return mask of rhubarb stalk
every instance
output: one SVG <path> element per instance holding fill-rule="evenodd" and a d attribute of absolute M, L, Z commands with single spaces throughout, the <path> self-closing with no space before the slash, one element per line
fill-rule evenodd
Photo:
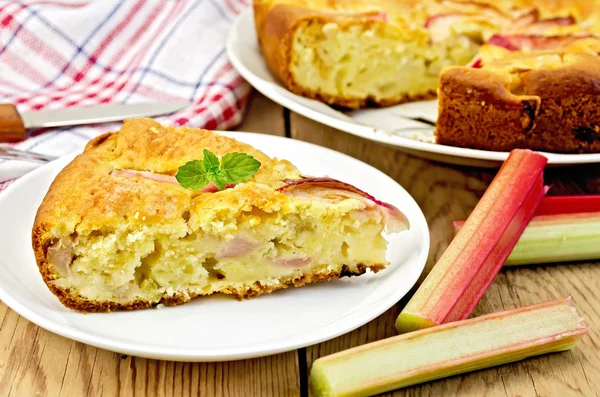
<path fill-rule="evenodd" d="M 396 326 L 399 332 L 406 332 L 467 318 L 479 301 L 503 265 L 538 206 L 546 191 L 543 182 L 543 169 L 547 161 L 545 157 L 528 150 L 517 149 L 512 151 L 500 170 L 466 222 L 397 319 Z"/>
<path fill-rule="evenodd" d="M 591 213 L 570 213 L 564 214 L 535 216 L 529 223 L 506 261 L 505 266 L 523 265 L 600 259 L 600 211 Z M 453 227 L 456 233 L 463 226 L 464 222 L 458 221 L 453 223 Z"/>
<path fill-rule="evenodd" d="M 521 360 L 532 356 L 567 350 L 574 346 L 587 329 L 583 320 L 572 305 L 570 297 L 557 300 L 430 328 L 378 341 L 318 359 L 313 363 L 310 382 L 316 397 L 324 396 L 333 397 L 368 396 L 444 377 Z"/>
<path fill-rule="evenodd" d="M 536 216 L 543 215 L 570 214 L 573 213 L 600 212 L 600 195 L 582 195 L 580 196 L 550 196 L 543 199 L 535 214 Z"/>

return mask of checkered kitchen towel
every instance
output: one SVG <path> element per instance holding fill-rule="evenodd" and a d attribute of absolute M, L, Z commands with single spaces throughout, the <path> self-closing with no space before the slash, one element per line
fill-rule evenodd
<path fill-rule="evenodd" d="M 0 0 L 0 102 L 15 103 L 20 111 L 113 103 L 130 103 L 154 101 L 189 100 L 193 105 L 175 114 L 158 119 L 165 123 L 217 129 L 231 128 L 240 122 L 250 88 L 228 63 L 225 48 L 227 35 L 236 15 L 246 7 L 251 0 Z M 58 156 L 81 149 L 91 137 L 119 128 L 119 123 L 72 128 L 62 128 L 31 132 L 30 137 L 14 147 Z M 36 166 L 28 163 L 0 160 L 0 191 L 16 178 Z"/>

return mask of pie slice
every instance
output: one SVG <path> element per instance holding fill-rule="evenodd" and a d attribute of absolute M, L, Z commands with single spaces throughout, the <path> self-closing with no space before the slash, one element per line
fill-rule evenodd
<path fill-rule="evenodd" d="M 89 312 L 151 307 L 158 304 L 173 305 L 188 302 L 194 297 L 219 293 L 231 294 L 241 299 L 307 283 L 380 270 L 386 267 L 386 242 L 382 232 L 401 232 L 409 227 L 407 219 L 397 208 L 379 201 L 355 187 L 330 178 L 305 178 L 290 162 L 269 157 L 247 144 L 201 129 L 166 127 L 150 119 L 127 120 L 120 131 L 95 138 L 54 180 L 38 211 L 32 234 L 33 247 L 40 272 L 49 289 L 69 308 Z M 244 182 L 226 185 L 221 190 L 212 182 L 200 189 L 184 188 L 175 176 L 183 164 L 204 158 L 206 148 L 220 158 L 230 153 L 245 153 L 261 163 L 258 171 Z"/>

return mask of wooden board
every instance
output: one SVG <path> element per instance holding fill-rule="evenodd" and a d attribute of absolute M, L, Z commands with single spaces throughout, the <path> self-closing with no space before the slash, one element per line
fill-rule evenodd
<path fill-rule="evenodd" d="M 598 332 L 600 322 L 600 266 L 594 263 L 523 267 L 503 270 L 493 283 L 476 309 L 474 316 L 513 308 L 570 295 L 590 326 L 590 332 L 573 351 L 526 360 L 522 362 L 429 383 L 389 393 L 390 396 L 523 396 L 595 396 L 600 394 L 600 338 Z M 431 238 L 431 248 L 428 262 L 421 281 L 444 251 L 452 237 L 451 221 L 466 219 L 493 178 L 495 171 L 437 164 L 401 153 L 392 148 L 374 143 L 324 126 L 296 114 L 290 114 L 290 120 L 292 137 L 331 148 L 364 161 L 385 172 L 407 189 L 421 207 L 428 221 Z M 375 320 L 353 332 L 331 341 L 307 348 L 307 371 L 313 361 L 319 357 L 396 334 L 394 322 L 407 298 Z M 552 194 L 565 194 L 579 192 L 599 193 L 600 166 L 588 166 L 563 169 L 551 169 L 546 173 L 548 182 L 553 183 Z"/>
<path fill-rule="evenodd" d="M 407 297 L 377 319 L 342 337 L 294 352 L 263 358 L 233 362 L 200 364 L 167 362 L 123 356 L 68 340 L 41 329 L 19 316 L 0 302 L 0 396 L 244 396 L 305 396 L 309 395 L 307 375 L 311 364 L 316 358 L 345 349 L 395 335 L 394 322 Z M 590 327 L 590 333 L 573 351 L 546 356 L 392 392 L 387 396 L 512 396 L 600 396 L 600 295 L 600 264 L 581 263 L 508 269 L 501 272 L 473 314 L 478 315 L 526 305 L 571 294 Z M 452 238 L 451 221 L 467 217 L 493 178 L 494 171 L 436 164 L 406 155 L 394 149 L 328 128 L 289 112 L 260 95 L 255 94 L 249 100 L 246 118 L 237 130 L 290 136 L 334 149 L 358 158 L 389 174 L 409 191 L 421 207 L 429 224 L 432 243 L 426 272 L 433 266 Z M 584 193 L 600 193 L 600 166 L 583 166 L 547 170 L 547 181 L 553 184 L 551 194 Z"/>

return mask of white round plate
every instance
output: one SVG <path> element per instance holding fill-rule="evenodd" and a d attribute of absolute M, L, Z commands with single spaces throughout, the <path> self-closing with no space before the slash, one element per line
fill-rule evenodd
<path fill-rule="evenodd" d="M 252 10 L 248 10 L 239 16 L 231 30 L 227 44 L 228 56 L 233 65 L 244 78 L 262 94 L 290 110 L 321 123 L 364 138 L 394 146 L 403 151 L 432 160 L 464 165 L 487 167 L 498 167 L 508 156 L 508 152 L 487 151 L 442 145 L 433 143 L 433 127 L 429 127 L 425 130 L 413 128 L 425 126 L 403 117 L 419 117 L 435 122 L 437 115 L 437 100 L 416 102 L 389 107 L 341 112 L 321 102 L 296 95 L 287 90 L 270 72 L 265 63 L 258 45 L 254 24 Z M 543 153 L 547 158 L 550 165 L 568 165 L 600 162 L 600 154 L 565 154 Z"/>
<path fill-rule="evenodd" d="M 186 361 L 218 361 L 248 358 L 288 351 L 327 340 L 348 332 L 370 321 L 398 302 L 416 282 L 424 267 L 429 249 L 429 231 L 424 215 L 409 194 L 391 178 L 371 166 L 338 152 L 300 141 L 260 134 L 227 132 L 222 133 L 253 145 L 270 155 L 288 159 L 308 175 L 326 175 L 346 181 L 401 209 L 407 216 L 411 225 L 411 230 L 390 236 L 388 255 L 390 266 L 382 272 L 278 291 L 271 294 L 240 302 L 229 296 L 202 297 L 181 306 L 123 312 L 82 314 L 65 308 L 45 286 L 38 271 L 31 246 L 31 229 L 37 209 L 54 177 L 74 157 L 61 158 L 22 177 L 0 194 L 0 299 L 26 319 L 52 332 L 87 344 L 121 353 L 151 358 Z"/>

